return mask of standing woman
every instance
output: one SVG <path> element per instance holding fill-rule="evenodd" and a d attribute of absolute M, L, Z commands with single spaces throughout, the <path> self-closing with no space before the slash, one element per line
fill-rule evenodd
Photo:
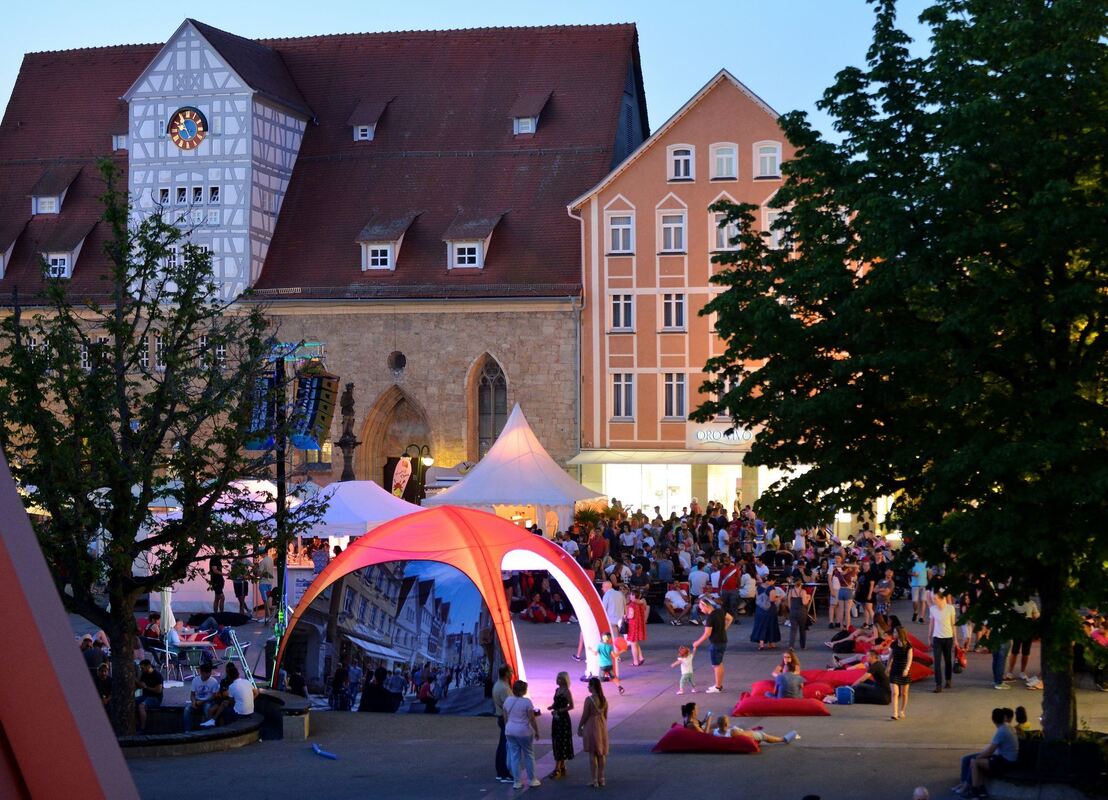
<path fill-rule="evenodd" d="M 798 634 L 801 649 L 806 649 L 806 631 L 808 623 L 808 610 L 809 596 L 801 580 L 795 575 L 789 579 L 786 601 L 790 626 L 790 633 L 789 648 L 792 649 Z"/>
<path fill-rule="evenodd" d="M 590 755 L 590 774 L 592 787 L 605 787 L 604 771 L 606 759 L 609 750 L 607 716 L 608 704 L 603 692 L 602 684 L 599 678 L 591 677 L 588 682 L 589 695 L 585 700 L 578 730 L 583 739 L 582 749 Z"/>
<path fill-rule="evenodd" d="M 905 719 L 911 681 L 909 676 L 913 658 L 913 649 L 906 629 L 902 626 L 897 626 L 895 633 L 895 638 L 890 647 L 889 675 L 892 694 L 892 720 Z"/>
<path fill-rule="evenodd" d="M 632 657 L 632 666 L 638 666 L 645 662 L 640 643 L 647 638 L 646 622 L 649 611 L 640 589 L 635 589 L 627 605 L 625 616 L 627 628 L 626 639 L 630 646 Z"/>
<path fill-rule="evenodd" d="M 574 758 L 572 731 L 570 712 L 574 707 L 573 699 L 570 691 L 569 674 L 563 671 L 556 676 L 557 687 L 551 705 L 547 708 L 552 712 L 551 737 L 556 768 L 546 778 L 557 779 L 567 776 L 565 762 Z"/>
<path fill-rule="evenodd" d="M 513 788 L 518 789 L 523 788 L 523 779 L 526 772 L 531 787 L 538 787 L 542 783 L 536 778 L 533 745 L 539 734 L 534 707 L 530 699 L 524 696 L 527 691 L 527 682 L 517 680 L 512 687 L 512 696 L 504 700 L 505 733 L 508 755 L 508 763 L 515 779 Z"/>
<path fill-rule="evenodd" d="M 759 650 L 774 649 L 781 638 L 778 617 L 777 589 L 775 585 L 775 578 L 769 577 L 757 588 L 753 629 L 750 638 L 750 642 L 757 642 Z"/>

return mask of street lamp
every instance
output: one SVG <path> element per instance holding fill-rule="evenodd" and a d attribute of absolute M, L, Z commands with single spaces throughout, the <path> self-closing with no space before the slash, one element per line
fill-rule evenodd
<path fill-rule="evenodd" d="M 418 500 L 422 501 L 425 496 L 425 482 L 426 470 L 435 463 L 428 445 L 423 445 L 409 444 L 405 449 L 403 456 L 412 459 L 416 479 L 419 486 L 419 495 Z"/>

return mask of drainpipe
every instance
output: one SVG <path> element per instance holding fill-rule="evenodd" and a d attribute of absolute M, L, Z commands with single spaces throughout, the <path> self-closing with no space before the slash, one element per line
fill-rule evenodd
<path fill-rule="evenodd" d="M 584 225 L 582 216 L 574 214 L 571 207 L 567 206 L 567 213 L 569 217 L 578 221 L 581 239 L 580 249 L 581 257 L 581 269 L 582 291 L 580 297 L 574 302 L 574 308 L 576 315 L 575 338 L 575 352 L 577 375 L 574 384 L 575 391 L 574 404 L 575 411 L 574 420 L 574 439 L 579 451 L 581 450 L 581 419 L 582 405 L 581 390 L 582 380 L 581 331 L 583 320 L 583 314 L 585 291 L 585 265 L 586 257 Z M 581 482 L 583 469 L 581 465 L 576 465 L 575 471 L 577 482 Z"/>

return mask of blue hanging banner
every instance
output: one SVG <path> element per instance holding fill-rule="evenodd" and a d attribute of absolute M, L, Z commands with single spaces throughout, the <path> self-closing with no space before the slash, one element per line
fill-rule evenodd
<path fill-rule="evenodd" d="M 246 450 L 267 450 L 275 445 L 276 410 L 276 369 L 274 368 L 266 374 L 259 377 L 255 384 L 252 400 L 252 408 L 249 431 L 252 438 L 245 443 Z"/>
<path fill-rule="evenodd" d="M 330 432 L 339 386 L 339 377 L 327 372 L 320 360 L 313 360 L 305 364 L 298 377 L 295 403 L 289 440 L 293 447 L 304 450 L 319 450 Z"/>

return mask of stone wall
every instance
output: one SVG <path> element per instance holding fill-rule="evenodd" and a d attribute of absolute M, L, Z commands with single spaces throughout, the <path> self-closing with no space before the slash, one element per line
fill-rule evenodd
<path fill-rule="evenodd" d="M 315 341 L 324 343 L 328 370 L 340 376 L 341 384 L 355 383 L 356 431 L 362 441 L 358 478 L 380 481 L 379 464 L 372 462 L 373 442 L 365 441 L 373 420 L 390 411 L 399 393 L 425 415 L 430 431 L 430 447 L 437 466 L 450 466 L 471 457 L 470 426 L 475 424 L 475 396 L 471 389 L 473 371 L 487 353 L 498 361 L 507 379 L 508 411 L 518 402 L 537 436 L 555 460 L 563 464 L 577 452 L 576 402 L 575 389 L 578 378 L 577 334 L 578 314 L 575 300 L 477 302 L 473 301 L 399 302 L 385 304 L 278 302 L 268 308 L 283 341 Z M 403 353 L 408 363 L 397 379 L 386 361 L 394 350 Z M 335 447 L 331 480 L 341 476 L 342 457 Z M 341 417 L 337 408 L 331 438 L 333 442 L 341 435 Z M 314 479 L 325 483 L 329 476 L 321 474 Z"/>

